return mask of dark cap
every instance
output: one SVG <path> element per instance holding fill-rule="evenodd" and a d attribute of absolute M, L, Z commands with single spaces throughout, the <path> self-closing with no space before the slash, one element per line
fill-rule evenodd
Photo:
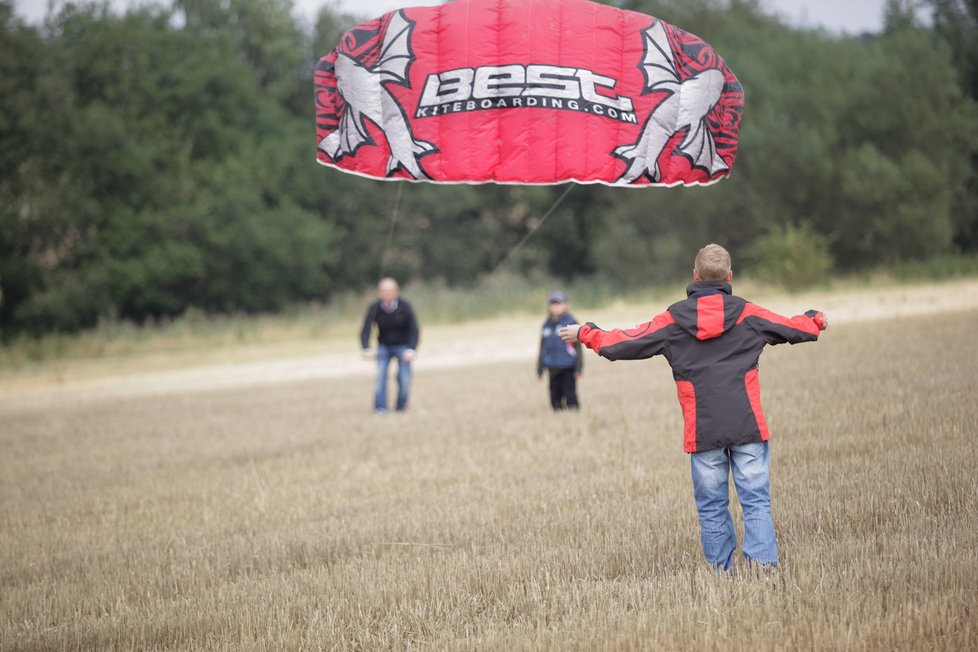
<path fill-rule="evenodd" d="M 559 291 L 555 291 L 549 294 L 548 303 L 567 303 L 567 295 L 563 292 Z"/>

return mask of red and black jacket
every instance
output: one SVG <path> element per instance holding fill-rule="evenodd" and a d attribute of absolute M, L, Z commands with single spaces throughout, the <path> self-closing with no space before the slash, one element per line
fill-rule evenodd
<path fill-rule="evenodd" d="M 758 360 L 765 345 L 815 341 L 824 323 L 822 313 L 813 310 L 791 318 L 779 315 L 731 294 L 731 286 L 725 282 L 698 281 L 687 287 L 688 298 L 674 304 L 649 322 L 628 329 L 605 331 L 590 323 L 580 327 L 579 338 L 583 344 L 609 360 L 642 359 L 662 354 L 672 367 L 684 419 L 684 450 L 689 453 L 769 440 L 769 434 L 761 406 L 758 379 Z"/>

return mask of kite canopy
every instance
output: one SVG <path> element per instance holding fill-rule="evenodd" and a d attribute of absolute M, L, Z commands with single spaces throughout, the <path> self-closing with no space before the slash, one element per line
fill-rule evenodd
<path fill-rule="evenodd" d="M 318 162 L 349 172 L 376 178 L 457 183 L 507 183 L 552 184 L 570 181 L 626 186 L 709 184 L 729 174 L 735 158 L 743 107 L 743 88 L 721 57 L 701 39 L 650 16 L 584 0 L 460 0 L 439 6 L 406 8 L 354 26 L 342 36 L 341 43 L 318 63 L 314 77 Z"/>

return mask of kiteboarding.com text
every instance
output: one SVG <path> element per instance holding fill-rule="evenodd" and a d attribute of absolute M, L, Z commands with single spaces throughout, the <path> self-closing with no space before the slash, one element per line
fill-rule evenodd
<path fill-rule="evenodd" d="M 415 115 L 416 119 L 481 110 L 528 108 L 539 108 L 571 111 L 590 114 L 632 124 L 638 123 L 632 99 L 615 94 L 616 79 L 586 69 L 537 64 L 512 64 L 500 66 L 483 66 L 476 68 L 462 68 L 428 75 Z"/>
<path fill-rule="evenodd" d="M 622 112 L 614 108 L 579 100 L 566 100 L 558 98 L 529 96 L 530 97 L 517 97 L 476 100 L 468 100 L 464 102 L 453 102 L 432 106 L 419 106 L 415 114 L 416 118 L 434 117 L 448 114 L 491 109 L 529 108 L 542 108 L 573 111 L 592 114 L 618 120 L 626 123 L 637 124 L 637 118 L 635 112 Z"/>

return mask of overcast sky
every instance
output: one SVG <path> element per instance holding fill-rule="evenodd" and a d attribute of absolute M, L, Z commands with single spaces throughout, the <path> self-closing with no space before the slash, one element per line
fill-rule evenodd
<path fill-rule="evenodd" d="M 882 23 L 882 16 L 885 0 L 762 0 L 762 4 L 767 10 L 779 15 L 789 24 L 806 27 L 823 27 L 834 32 L 859 33 L 866 31 L 880 31 Z M 321 6 L 330 5 L 345 13 L 371 18 L 399 7 L 441 4 L 440 0 L 293 0 L 297 12 L 310 20 Z M 33 22 L 40 21 L 46 13 L 50 0 L 15 0 L 14 4 L 21 16 Z M 113 5 L 120 7 L 142 3 L 147 0 L 112 0 Z M 55 4 L 61 4 L 62 0 L 54 0 Z"/>

